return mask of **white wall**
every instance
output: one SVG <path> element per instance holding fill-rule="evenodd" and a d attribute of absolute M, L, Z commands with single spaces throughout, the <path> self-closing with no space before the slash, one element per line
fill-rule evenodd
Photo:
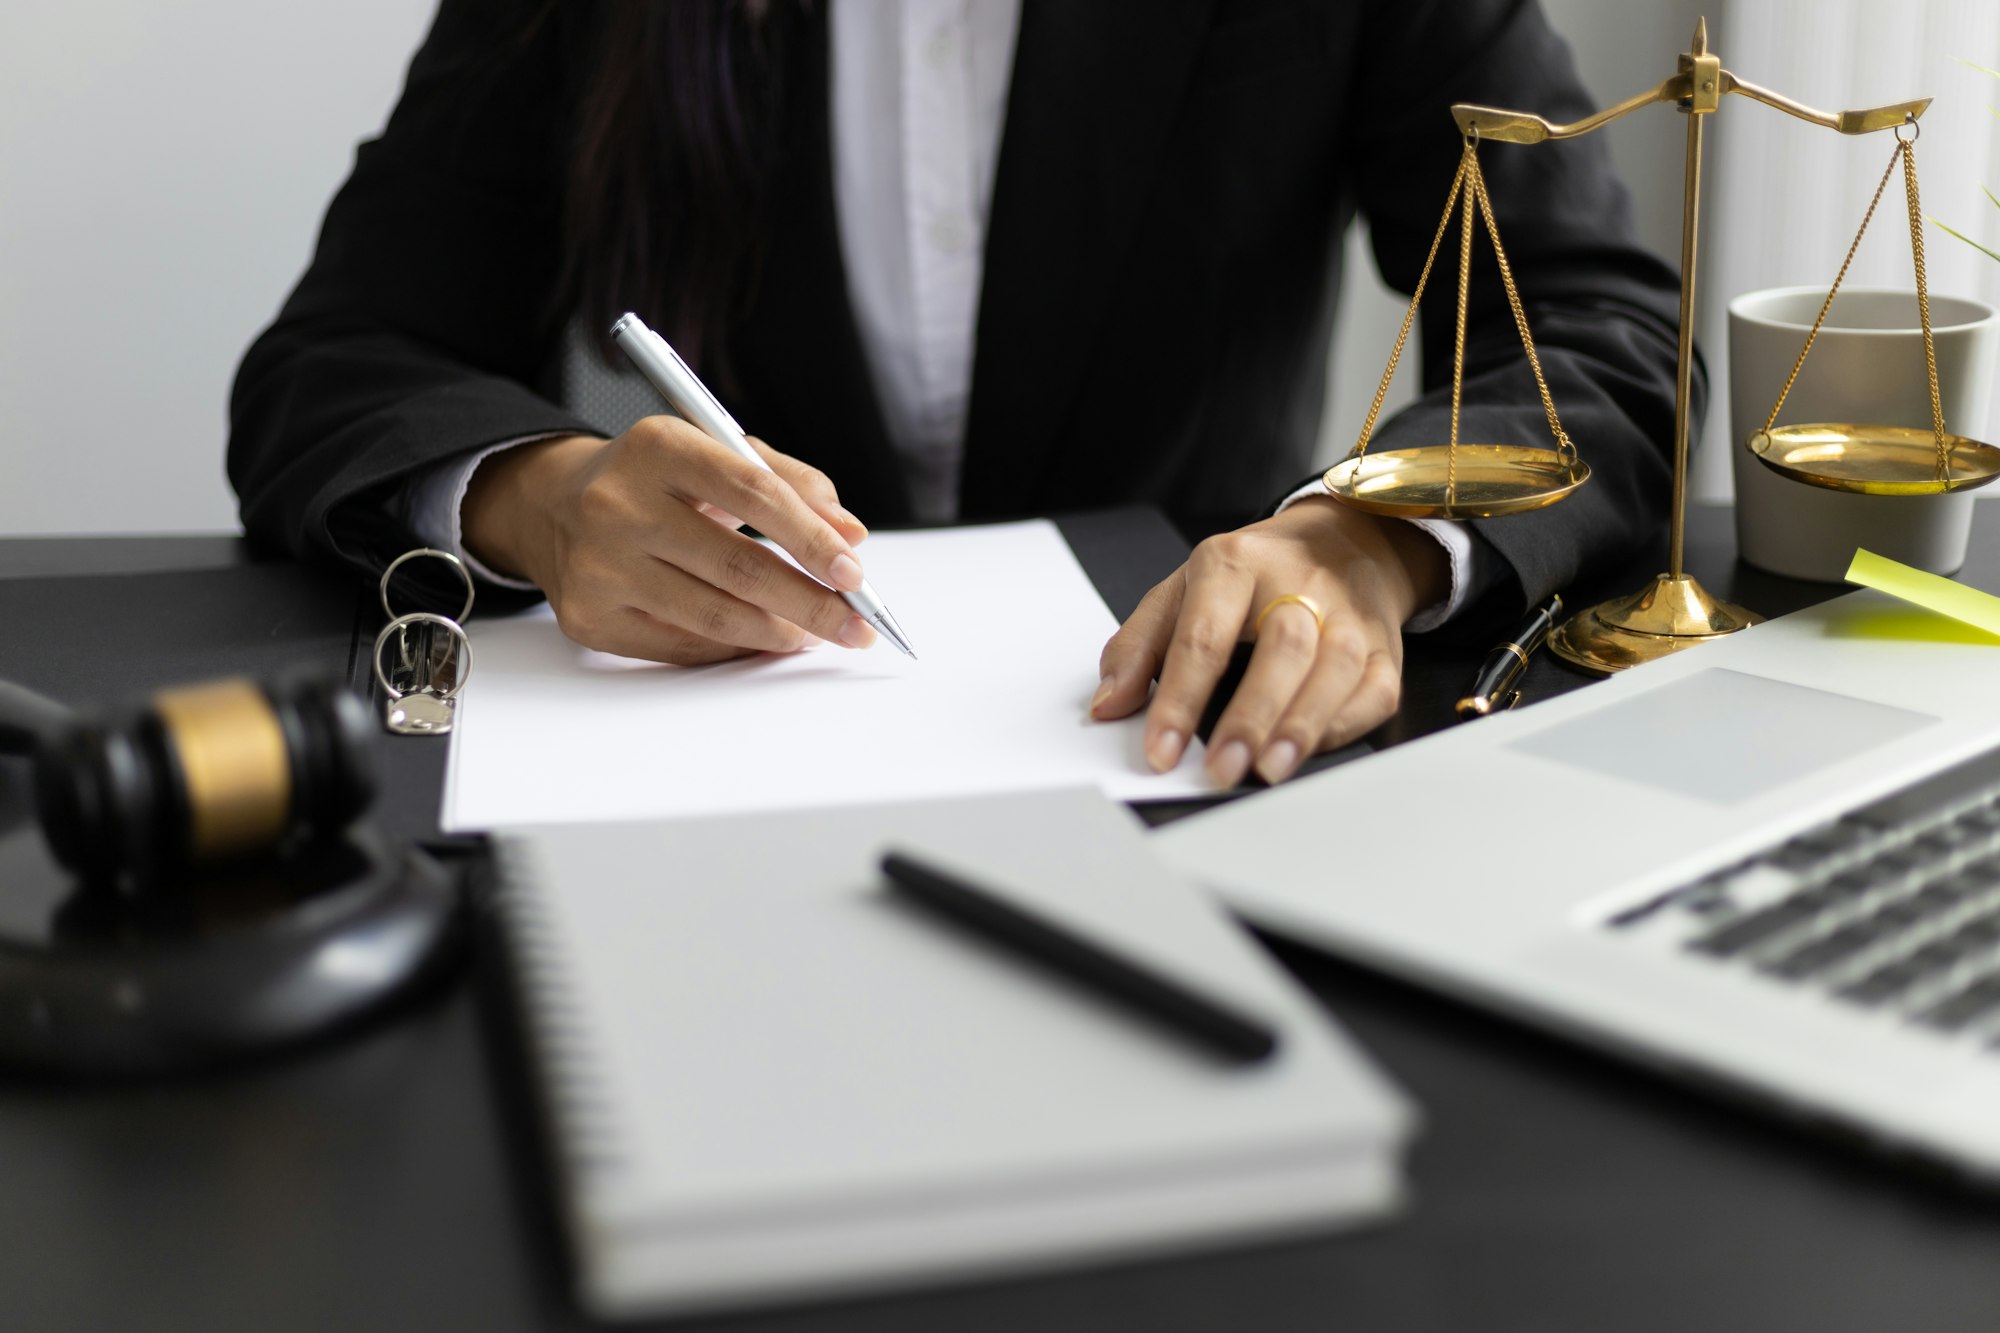
<path fill-rule="evenodd" d="M 235 529 L 235 506 L 222 474 L 227 389 L 237 357 L 304 268 L 324 205 L 347 170 L 355 143 L 380 127 L 432 9 L 431 0 L 206 0 L 177 4 L 162 0 L 5 0 L 0 5 L 0 534 Z"/>

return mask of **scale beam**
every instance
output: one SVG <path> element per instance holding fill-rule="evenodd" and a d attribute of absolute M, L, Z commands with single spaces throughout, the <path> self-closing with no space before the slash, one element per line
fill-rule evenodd
<path fill-rule="evenodd" d="M 1559 125 L 1531 113 L 1473 104 L 1455 104 L 1450 110 L 1462 134 L 1485 141 L 1531 144 L 1578 137 L 1591 132 L 1634 111 L 1656 103 L 1681 101 L 1687 97 L 1688 79 L 1687 75 L 1675 75 L 1652 89 L 1570 124 Z"/>
<path fill-rule="evenodd" d="M 1683 72 L 1667 79 L 1654 88 L 1575 122 L 1559 125 L 1532 113 L 1468 103 L 1454 104 L 1451 113 L 1462 134 L 1486 141 L 1533 144 L 1579 137 L 1645 107 L 1659 103 L 1683 103 L 1691 100 L 1692 75 Z M 1808 122 L 1850 136 L 1894 128 L 1922 116 L 1933 100 L 1925 98 L 1878 107 L 1826 113 L 1749 82 L 1722 68 L 1720 94 L 1736 93 Z"/>
<path fill-rule="evenodd" d="M 1920 118 L 1931 104 L 1932 99 L 1926 98 L 1874 108 L 1846 110 L 1835 113 L 1820 111 L 1741 79 L 1724 69 L 1724 91 L 1745 96 L 1810 123 L 1848 135 L 1858 135 L 1897 127 Z"/>
<path fill-rule="evenodd" d="M 1733 92 L 1817 125 L 1851 135 L 1889 129 L 1917 120 L 1930 105 L 1929 97 L 1886 106 L 1829 113 L 1821 111 L 1744 80 L 1725 69 L 1708 47 L 1706 20 L 1699 19 L 1690 50 L 1679 55 L 1677 72 L 1654 88 L 1577 121 L 1561 126 L 1531 113 L 1472 104 L 1454 104 L 1451 112 L 1462 134 L 1469 138 L 1528 144 L 1580 137 L 1641 108 L 1663 102 L 1676 103 L 1683 112 L 1706 114 L 1717 110 L 1721 97 Z"/>

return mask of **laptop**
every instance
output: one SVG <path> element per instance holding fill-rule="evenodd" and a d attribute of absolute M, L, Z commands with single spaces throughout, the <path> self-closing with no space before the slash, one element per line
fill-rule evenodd
<path fill-rule="evenodd" d="M 1770 1104 L 1851 1129 L 1896 1151 L 1933 1159 L 1988 1185 L 2000 1184 L 2000 641 L 1865 590 L 1719 640 L 1526 709 L 1458 727 L 1173 824 L 1155 835 L 1157 847 L 1258 926 L 1705 1083 L 1721 1080 Z"/>

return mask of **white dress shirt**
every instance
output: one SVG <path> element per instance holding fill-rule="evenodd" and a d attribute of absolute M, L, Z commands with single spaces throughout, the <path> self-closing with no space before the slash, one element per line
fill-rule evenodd
<path fill-rule="evenodd" d="M 1019 18 L 1019 0 L 851 0 L 829 6 L 835 202 L 851 307 L 892 445 L 902 457 L 916 516 L 927 523 L 954 519 L 970 388 L 989 205 L 1002 134 Z"/>
<path fill-rule="evenodd" d="M 890 442 L 903 460 L 916 516 L 927 523 L 956 518 L 989 207 L 1000 148 L 1020 15 L 1020 0 L 842 0 L 829 4 L 831 133 L 836 212 L 851 308 Z M 411 494 L 411 522 L 422 539 L 458 554 L 480 575 L 511 586 L 527 586 L 495 575 L 464 553 L 459 517 L 466 486 L 480 461 L 523 440 L 511 440 L 427 475 Z M 1449 596 L 1411 620 L 1409 630 L 1430 629 L 1455 614 L 1494 571 L 1474 569 L 1479 550 L 1461 523 L 1417 521 L 1445 548 L 1452 572 Z M 1281 508 L 1325 489 L 1315 480 L 1286 498 Z"/>

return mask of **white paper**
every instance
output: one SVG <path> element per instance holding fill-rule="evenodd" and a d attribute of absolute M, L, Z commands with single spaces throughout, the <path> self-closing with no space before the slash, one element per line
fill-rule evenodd
<path fill-rule="evenodd" d="M 1143 760 L 1143 714 L 1117 723 L 1087 722 L 1086 706 L 1098 683 L 1097 659 L 1117 624 L 1052 523 L 1034 522 L 873 536 L 859 551 L 870 580 L 911 638 L 920 660 L 910 661 L 884 641 L 860 653 L 831 645 L 696 668 L 664 666 L 583 650 L 561 634 L 548 608 L 469 626 L 475 661 L 452 734 L 442 824 L 454 832 L 533 824 L 748 812 L 1094 784 L 1116 799 L 1162 799 L 1207 791 L 1196 741 L 1173 774 L 1153 775 Z"/>

